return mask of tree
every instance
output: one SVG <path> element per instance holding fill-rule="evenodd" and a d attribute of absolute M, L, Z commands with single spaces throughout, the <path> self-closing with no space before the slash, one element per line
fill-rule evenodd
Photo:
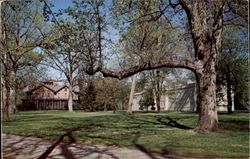
<path fill-rule="evenodd" d="M 138 82 L 138 86 L 140 91 L 147 90 L 151 90 L 152 88 L 156 104 L 157 111 L 160 112 L 160 103 L 161 97 L 164 93 L 166 89 L 166 88 L 169 84 L 167 81 L 167 76 L 170 75 L 170 71 L 172 70 L 165 68 L 161 68 L 161 69 L 146 71 L 142 72 L 140 78 Z"/>
<path fill-rule="evenodd" d="M 95 81 L 96 77 L 94 76 L 90 76 L 83 73 L 85 72 L 81 71 L 80 72 L 78 76 L 78 80 L 79 90 L 79 104 L 78 106 L 80 109 L 87 110 L 92 112 L 97 110 L 96 102 L 97 92 L 95 85 Z"/>
<path fill-rule="evenodd" d="M 105 111 L 110 110 L 116 111 L 118 109 L 123 109 L 127 104 L 129 92 L 129 88 L 127 82 L 123 81 L 120 81 L 116 79 L 110 78 L 99 78 L 95 80 L 96 94 L 96 105 L 100 107 L 101 109 Z"/>
<path fill-rule="evenodd" d="M 127 112 L 128 114 L 132 114 L 132 110 L 133 102 L 134 95 L 136 84 L 136 75 L 133 75 L 132 80 L 131 88 L 130 93 L 128 105 Z"/>
<path fill-rule="evenodd" d="M 116 79 L 110 78 L 92 77 L 86 76 L 92 79 L 89 79 L 91 80 L 81 78 L 80 87 L 80 103 L 79 108 L 89 111 L 96 111 L 105 110 L 103 111 L 111 110 L 115 111 L 118 109 L 124 109 L 125 105 L 126 103 L 127 105 L 129 87 L 125 81 L 120 81 Z"/>
<path fill-rule="evenodd" d="M 83 70 L 83 71 L 90 72 L 97 66 L 101 65 L 104 58 L 102 51 L 104 41 L 102 33 L 106 26 L 104 18 L 105 16 L 105 12 L 102 8 L 104 4 L 103 1 L 95 1 L 90 0 L 86 1 L 73 1 L 73 6 L 69 6 L 68 8 L 60 10 L 60 12 L 56 14 L 52 12 L 49 4 L 45 1 L 44 1 L 46 13 L 48 20 L 52 17 L 51 21 L 54 22 L 55 37 L 53 42 L 48 43 L 45 49 L 51 62 L 49 65 L 50 66 L 64 73 L 68 81 L 70 93 L 69 92 L 68 107 L 69 111 L 73 111 L 72 102 L 72 87 L 77 77 L 76 73 Z M 66 18 L 60 17 L 61 14 L 67 14 Z M 90 83 L 89 87 L 91 87 L 92 84 Z"/>
<path fill-rule="evenodd" d="M 164 67 L 168 67 L 185 68 L 193 71 L 196 75 L 198 96 L 197 103 L 199 110 L 199 117 L 197 127 L 194 129 L 199 132 L 209 132 L 218 130 L 218 119 L 216 107 L 216 72 L 215 67 L 221 47 L 221 38 L 223 26 L 223 16 L 225 11 L 230 11 L 230 7 L 227 7 L 230 2 L 221 0 L 215 1 L 187 1 L 181 0 L 173 2 L 171 0 L 165 3 L 157 2 L 152 5 L 158 6 L 157 10 L 152 10 L 137 18 L 148 17 L 149 20 L 158 20 L 160 16 L 164 16 L 168 9 L 174 10 L 176 12 L 181 12 L 186 15 L 188 23 L 188 28 L 190 32 L 194 46 L 194 57 L 183 59 L 166 58 L 155 60 L 145 61 L 128 69 L 117 72 L 109 70 L 103 67 L 99 67 L 96 71 L 100 71 L 105 76 L 113 77 L 121 79 L 142 71 Z M 127 13 L 131 13 L 133 8 L 134 13 L 149 4 L 137 1 L 132 1 L 128 2 L 117 2 L 117 4 L 121 9 Z M 247 1 L 242 0 L 241 3 L 236 3 L 236 5 L 247 5 Z M 239 16 L 235 14 L 235 16 Z"/>
<path fill-rule="evenodd" d="M 41 13 L 41 5 L 37 2 L 21 2 L 7 1 L 2 4 L 1 25 L 2 36 L 1 37 L 1 54 L 0 58 L 3 65 L 3 69 L 4 89 L 4 108 L 3 112 L 4 116 L 4 120 L 9 120 L 9 114 L 15 113 L 17 111 L 16 104 L 16 100 L 17 96 L 16 92 L 17 86 L 17 74 L 20 70 L 30 66 L 34 66 L 38 65 L 42 58 L 41 55 L 33 51 L 36 47 L 41 46 L 46 39 L 47 32 L 43 28 L 44 24 L 43 21 L 43 17 Z"/>
<path fill-rule="evenodd" d="M 232 113 L 232 106 L 233 102 L 232 97 L 232 93 L 234 93 L 236 97 L 235 104 L 236 109 L 238 105 L 243 105 L 239 103 L 247 103 L 248 99 L 247 95 L 248 93 L 248 81 L 249 77 L 248 72 L 248 66 L 249 68 L 247 53 L 248 51 L 247 42 L 243 41 L 242 38 L 246 38 L 244 34 L 240 30 L 235 27 L 230 26 L 232 27 L 226 27 L 224 33 L 223 39 L 222 52 L 219 57 L 219 59 L 217 67 L 217 84 L 226 86 L 227 90 L 227 101 L 228 113 Z M 244 94 L 243 96 L 240 94 Z M 241 98 L 236 98 L 239 97 Z"/>
<path fill-rule="evenodd" d="M 129 26 L 125 31 L 121 31 L 122 33 L 120 41 L 120 46 L 122 54 L 124 54 L 126 59 L 127 65 L 137 63 L 144 63 L 142 62 L 157 60 L 165 57 L 171 55 L 173 51 L 180 53 L 180 52 L 175 45 L 177 41 L 177 36 L 176 32 L 178 32 L 177 29 L 171 28 L 162 17 L 159 21 L 152 22 L 148 22 L 147 18 L 141 18 L 140 22 L 131 24 Z M 157 106 L 158 111 L 160 111 L 160 99 L 161 93 L 160 86 L 160 82 L 159 72 L 151 71 L 151 77 L 157 80 L 150 80 L 154 86 L 154 91 L 156 96 Z M 132 103 L 136 82 L 136 75 L 133 75 L 132 80 L 131 90 L 128 107 L 128 113 L 132 113 Z M 146 14 L 150 10 L 150 6 L 146 6 L 137 13 L 131 15 L 132 18 Z M 163 45 L 166 43 L 170 43 L 172 45 Z"/>
<path fill-rule="evenodd" d="M 142 111 L 145 107 L 148 113 L 148 110 L 151 105 L 151 110 L 155 110 L 154 104 L 155 105 L 154 99 L 154 95 L 153 90 L 152 88 L 149 88 L 145 90 L 145 92 L 139 102 L 140 108 Z"/>
<path fill-rule="evenodd" d="M 203 132 L 218 131 L 218 119 L 216 107 L 216 71 L 215 66 L 221 49 L 221 45 L 224 13 L 229 14 L 241 19 L 240 25 L 246 25 L 248 20 L 244 18 L 247 17 L 247 9 L 248 3 L 244 0 L 235 1 L 217 0 L 202 1 L 198 0 L 178 0 L 174 1 L 170 0 L 166 1 L 146 1 L 137 0 L 133 1 L 115 1 L 114 8 L 113 9 L 121 23 L 124 32 L 126 32 L 131 28 L 141 28 L 145 32 L 139 37 L 139 41 L 144 42 L 146 37 L 149 42 L 147 46 L 142 44 L 141 50 L 137 50 L 142 56 L 144 52 L 148 52 L 151 56 L 142 57 L 137 64 L 134 64 L 129 68 L 124 69 L 120 71 L 112 71 L 104 67 L 103 58 L 106 54 L 101 51 L 98 57 L 92 56 L 95 59 L 99 59 L 100 63 L 96 63 L 93 68 L 85 71 L 91 75 L 101 71 L 104 77 L 111 77 L 121 79 L 128 77 L 145 70 L 150 70 L 164 67 L 179 68 L 184 68 L 193 71 L 196 76 L 198 96 L 197 98 L 197 102 L 199 113 L 198 123 L 194 131 Z M 160 26 L 156 23 L 161 21 L 161 19 L 171 27 L 176 28 L 176 26 L 171 24 L 177 19 L 180 19 L 177 26 L 180 30 L 188 34 L 193 43 L 192 56 L 189 58 L 185 58 L 178 56 L 161 56 L 151 49 L 147 51 L 147 47 L 152 45 L 152 48 L 156 48 L 155 38 L 147 38 L 152 35 L 147 33 L 149 27 L 148 23 L 153 23 Z M 131 45 L 131 48 L 141 48 L 136 45 L 138 44 L 135 40 L 135 46 Z M 244 12 L 239 12 L 235 9 L 239 6 Z M 168 43 L 162 43 L 166 46 L 172 46 Z M 170 51 L 170 55 L 176 55 L 176 53 Z"/>
<path fill-rule="evenodd" d="M 160 103 L 161 97 L 164 92 L 166 88 L 166 78 L 165 78 L 170 72 L 170 70 L 168 69 L 157 69 L 156 71 L 152 70 L 151 72 L 150 70 L 150 77 L 151 75 L 150 80 L 152 85 L 154 89 L 156 100 L 157 111 L 160 112 Z"/>
<path fill-rule="evenodd" d="M 45 45 L 43 50 L 45 54 L 46 58 L 43 64 L 63 73 L 67 80 L 68 84 L 69 93 L 68 102 L 68 109 L 71 113 L 73 110 L 73 88 L 75 83 L 76 85 L 76 81 L 78 69 L 81 63 L 82 63 L 81 58 L 81 53 L 76 46 L 80 44 L 79 43 L 74 41 L 75 37 L 74 27 L 72 23 L 70 22 L 69 22 L 65 24 L 60 24 L 60 26 L 54 25 L 54 33 L 52 36 L 53 40 L 52 40 L 48 43 Z M 62 32 L 61 28 L 59 27 L 62 27 L 68 31 L 66 32 Z"/>

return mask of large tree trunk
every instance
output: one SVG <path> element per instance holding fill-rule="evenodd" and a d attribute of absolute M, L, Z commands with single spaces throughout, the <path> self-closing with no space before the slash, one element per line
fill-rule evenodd
<path fill-rule="evenodd" d="M 218 120 L 216 102 L 216 80 L 215 61 L 213 60 L 206 62 L 210 64 L 208 64 L 201 69 L 197 73 L 196 71 L 197 83 L 197 88 L 199 93 L 198 96 L 197 100 L 197 104 L 199 107 L 199 117 L 197 126 L 195 129 L 195 131 L 204 133 L 214 131 L 218 131 Z"/>
<path fill-rule="evenodd" d="M 229 67 L 228 70 L 226 74 L 227 89 L 227 103 L 228 101 L 227 106 L 229 115 L 231 112 L 232 114 L 232 95 L 231 90 L 232 92 L 231 85 L 231 76 L 230 72 L 231 74 L 230 69 Z"/>
<path fill-rule="evenodd" d="M 69 112 L 73 112 L 73 93 L 72 86 L 70 83 L 69 86 L 68 85 L 69 89 L 68 103 L 68 110 Z"/>
<path fill-rule="evenodd" d="M 10 73 L 5 75 L 4 82 L 4 90 L 3 97 L 4 97 L 3 108 L 4 121 L 9 121 L 9 115 L 11 114 L 15 114 L 17 112 L 16 101 L 16 84 L 15 75 L 14 71 L 10 71 Z"/>
<path fill-rule="evenodd" d="M 129 100 L 127 112 L 128 114 L 132 114 L 133 99 L 135 89 L 136 83 L 136 75 L 137 74 L 133 75 L 132 80 L 131 90 Z"/>

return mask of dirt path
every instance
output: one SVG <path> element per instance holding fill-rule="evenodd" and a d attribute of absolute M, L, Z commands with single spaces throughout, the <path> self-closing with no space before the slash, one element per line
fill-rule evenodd
<path fill-rule="evenodd" d="M 132 149 L 125 147 L 112 146 L 91 144 L 73 143 L 65 143 L 60 141 L 60 139 L 57 141 L 51 141 L 33 137 L 24 137 L 22 136 L 2 134 L 3 148 L 3 159 L 42 159 L 46 158 L 53 159 L 155 159 L 178 158 L 186 158 L 188 157 L 179 156 L 168 154 L 162 154 L 148 151 L 144 149 L 140 148 L 136 149 Z"/>

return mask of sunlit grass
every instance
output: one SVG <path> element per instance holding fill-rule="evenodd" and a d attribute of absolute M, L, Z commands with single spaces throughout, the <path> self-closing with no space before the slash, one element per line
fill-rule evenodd
<path fill-rule="evenodd" d="M 79 128 L 72 132 L 72 136 L 79 142 L 92 143 L 99 143 L 112 144 L 126 146 L 137 146 L 139 145 L 151 150 L 160 151 L 170 151 L 186 153 L 194 153 L 200 155 L 212 155 L 230 157 L 245 157 L 249 156 L 249 114 L 245 113 L 232 114 L 232 115 L 223 114 L 219 115 L 220 124 L 224 129 L 224 133 L 212 133 L 207 135 L 194 133 L 189 130 L 180 128 L 166 124 L 169 120 L 165 117 L 169 117 L 184 126 L 194 128 L 197 122 L 198 114 L 190 113 L 173 112 L 153 113 L 135 113 L 132 115 L 125 115 L 120 113 L 104 112 L 78 112 L 56 111 L 30 111 L 28 112 L 22 112 L 11 116 L 11 121 L 3 123 L 3 132 L 5 133 L 29 136 L 34 136 L 49 139 L 57 139 L 62 135 L 75 128 Z M 158 122 L 161 117 L 163 122 Z"/>

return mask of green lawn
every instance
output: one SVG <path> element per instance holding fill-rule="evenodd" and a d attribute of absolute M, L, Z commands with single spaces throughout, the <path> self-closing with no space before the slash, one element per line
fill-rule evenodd
<path fill-rule="evenodd" d="M 224 133 L 198 134 L 193 132 L 188 128 L 194 128 L 197 121 L 197 115 L 193 113 L 170 112 L 156 113 L 135 113 L 132 115 L 126 115 L 119 113 L 115 114 L 111 112 L 96 112 L 92 113 L 86 112 L 74 112 L 72 113 L 64 111 L 30 111 L 28 112 L 22 112 L 11 116 L 11 121 L 3 123 L 3 132 L 5 133 L 40 137 L 48 139 L 59 139 L 60 136 L 70 131 L 72 136 L 76 141 L 88 143 L 100 143 L 120 145 L 126 146 L 141 147 L 155 151 L 193 154 L 200 156 L 209 156 L 207 155 L 225 157 L 245 157 L 249 156 L 249 113 L 236 113 L 231 115 L 223 114 L 219 115 L 220 124 L 224 129 Z M 175 120 L 176 122 L 169 123 L 170 120 Z M 65 136 L 65 140 L 70 139 Z"/>

